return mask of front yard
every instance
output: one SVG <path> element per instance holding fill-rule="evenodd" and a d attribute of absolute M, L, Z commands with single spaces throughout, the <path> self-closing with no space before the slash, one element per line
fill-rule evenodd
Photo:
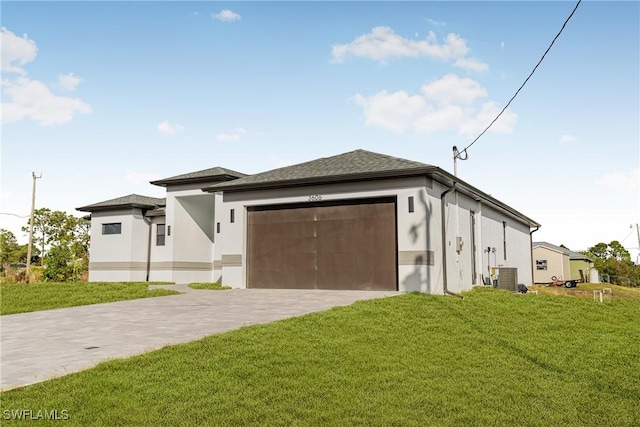
<path fill-rule="evenodd" d="M 135 299 L 178 294 L 177 291 L 161 289 L 148 290 L 148 282 L 135 283 L 131 282 L 127 283 L 72 282 L 56 283 L 47 282 L 43 283 L 21 284 L 0 284 L 0 314 L 5 315 L 76 306 Z"/>
<path fill-rule="evenodd" d="M 451 297 L 412 294 L 362 302 L 349 306 L 265 325 L 248 327 L 127 359 L 105 362 L 89 370 L 3 393 L 0 404 L 3 415 L 21 409 L 67 411 L 65 425 L 92 426 L 294 425 L 501 426 L 629 426 L 640 425 L 640 306 L 636 301 L 615 300 L 598 303 L 593 300 L 541 295 L 518 295 L 491 289 L 475 289 L 462 300 Z"/>

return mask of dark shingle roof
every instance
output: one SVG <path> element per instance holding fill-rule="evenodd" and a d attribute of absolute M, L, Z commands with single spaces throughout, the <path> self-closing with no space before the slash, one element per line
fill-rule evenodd
<path fill-rule="evenodd" d="M 149 182 L 154 185 L 165 186 L 176 184 L 194 183 L 205 182 L 227 181 L 248 176 L 245 174 L 221 167 L 215 167 L 213 168 L 188 173 L 153 181 Z"/>
<path fill-rule="evenodd" d="M 134 208 L 134 207 L 146 209 L 153 209 L 160 206 L 165 206 L 166 202 L 166 198 L 157 198 L 133 194 L 130 195 L 124 196 L 109 200 L 77 208 L 75 208 L 79 211 L 91 212 L 98 211 L 111 210 L 121 208 Z"/>
<path fill-rule="evenodd" d="M 207 190 L 214 191 L 235 188 L 262 188 L 279 183 L 324 182 L 328 180 L 335 181 L 350 177 L 352 178 L 379 175 L 390 172 L 394 172 L 429 168 L 433 168 L 433 166 L 418 162 L 389 156 L 360 149 L 331 157 L 322 158 L 245 177 L 240 179 L 211 186 Z"/>
<path fill-rule="evenodd" d="M 429 176 L 449 188 L 456 187 L 461 192 L 477 200 L 485 200 L 497 208 L 527 223 L 532 227 L 540 227 L 538 223 L 487 194 L 445 171 L 435 166 L 372 152 L 360 149 L 346 153 L 273 170 L 203 188 L 207 192 L 214 192 L 218 191 L 229 192 L 291 187 L 309 185 L 330 184 L 378 179 L 418 176 Z"/>

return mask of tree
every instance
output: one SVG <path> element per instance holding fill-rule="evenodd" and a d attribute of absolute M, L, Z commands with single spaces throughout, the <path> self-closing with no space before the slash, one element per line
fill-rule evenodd
<path fill-rule="evenodd" d="M 3 269 L 5 264 L 16 262 L 15 257 L 16 253 L 19 249 L 20 245 L 19 245 L 15 236 L 11 231 L 4 229 L 0 229 L 0 269 Z"/>
<path fill-rule="evenodd" d="M 622 285 L 640 286 L 640 266 L 634 265 L 628 252 L 619 241 L 613 241 L 608 244 L 604 243 L 599 243 L 588 249 L 584 254 L 594 259 L 594 267 L 602 274 L 610 276 L 611 283 Z"/>
<path fill-rule="evenodd" d="M 74 237 L 73 232 L 76 226 L 77 218 L 62 211 L 52 211 L 47 208 L 41 208 L 34 211 L 34 229 L 33 240 L 35 245 L 39 246 L 41 255 L 41 265 L 44 265 L 44 258 L 46 254 L 45 248 L 50 245 L 56 243 L 72 241 Z M 29 224 L 21 228 L 24 232 L 29 232 Z"/>

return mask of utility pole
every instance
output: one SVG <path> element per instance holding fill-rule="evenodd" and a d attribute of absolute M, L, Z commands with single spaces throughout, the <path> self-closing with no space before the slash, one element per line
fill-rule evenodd
<path fill-rule="evenodd" d="M 638 241 L 638 249 L 637 264 L 640 264 L 640 226 L 637 222 L 636 224 L 637 235 Z"/>
<path fill-rule="evenodd" d="M 42 178 L 42 173 L 38 176 L 36 176 L 35 172 L 32 172 L 32 192 L 31 209 L 29 229 L 29 237 L 27 257 L 26 268 L 26 283 L 29 283 L 30 279 L 30 269 L 32 249 L 33 239 L 34 216 L 35 206 L 36 183 L 36 179 Z"/>

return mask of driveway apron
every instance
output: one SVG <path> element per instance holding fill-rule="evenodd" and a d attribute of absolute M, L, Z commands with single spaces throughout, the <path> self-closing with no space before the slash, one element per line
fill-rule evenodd
<path fill-rule="evenodd" d="M 254 324 L 260 324 L 328 309 L 332 307 L 349 305 L 356 301 L 395 295 L 399 292 L 300 290 L 235 290 L 219 291 L 193 290 L 181 284 L 166 287 L 184 292 L 179 295 L 150 298 L 11 315 L 0 316 L 0 389 L 6 390 L 42 381 L 86 369 L 109 359 L 126 357 L 162 348 L 167 345 L 189 342 L 210 335 Z"/>

